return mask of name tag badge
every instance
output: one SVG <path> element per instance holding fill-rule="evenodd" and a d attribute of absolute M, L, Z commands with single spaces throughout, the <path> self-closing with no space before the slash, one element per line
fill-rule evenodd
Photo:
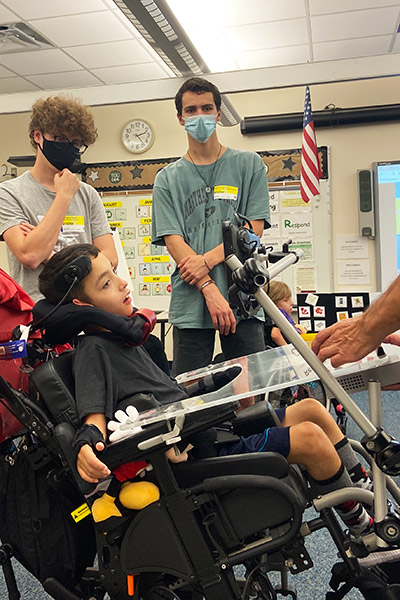
<path fill-rule="evenodd" d="M 214 187 L 214 198 L 216 199 L 225 200 L 236 201 L 238 196 L 238 187 L 225 185 L 219 185 Z"/>
<path fill-rule="evenodd" d="M 62 233 L 70 233 L 85 232 L 85 221 L 83 215 L 67 215 L 64 219 L 62 229 Z"/>

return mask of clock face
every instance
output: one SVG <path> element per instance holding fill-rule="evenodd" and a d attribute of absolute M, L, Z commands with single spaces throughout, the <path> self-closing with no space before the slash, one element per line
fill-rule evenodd
<path fill-rule="evenodd" d="M 142 119 L 135 119 L 126 124 L 122 132 L 122 141 L 127 150 L 134 153 L 142 153 L 149 149 L 152 145 L 155 139 L 155 135 L 151 126 L 148 122 Z"/>

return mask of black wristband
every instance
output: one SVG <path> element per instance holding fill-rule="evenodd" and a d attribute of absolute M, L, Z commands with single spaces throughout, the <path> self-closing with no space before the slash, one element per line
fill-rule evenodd
<path fill-rule="evenodd" d="M 105 441 L 102 433 L 96 425 L 90 424 L 86 424 L 79 428 L 76 432 L 75 439 L 73 443 L 73 447 L 74 453 L 78 454 L 78 453 L 82 446 L 89 445 L 95 450 L 95 447 L 98 442 L 105 444 Z"/>

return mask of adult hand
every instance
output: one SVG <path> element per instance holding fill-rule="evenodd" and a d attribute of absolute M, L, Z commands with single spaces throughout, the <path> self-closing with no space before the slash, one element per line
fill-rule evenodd
<path fill-rule="evenodd" d="M 227 335 L 230 333 L 235 333 L 236 329 L 236 321 L 233 312 L 228 303 L 218 289 L 216 285 L 212 284 L 203 288 L 203 294 L 215 329 L 219 331 L 221 335 Z"/>
<path fill-rule="evenodd" d="M 98 459 L 90 445 L 86 444 L 80 448 L 77 458 L 77 469 L 80 476 L 86 481 L 90 483 L 95 483 L 111 474 L 107 466 Z M 98 442 L 96 445 L 96 450 L 100 451 L 104 449 L 104 443 Z"/>
<path fill-rule="evenodd" d="M 191 285 L 195 285 L 198 281 L 206 276 L 209 272 L 206 266 L 202 255 L 189 255 L 181 260 L 178 265 L 179 270 L 181 279 L 190 284 Z"/>
<path fill-rule="evenodd" d="M 54 177 L 54 182 L 56 193 L 56 195 L 61 195 L 66 198 L 70 201 L 75 195 L 78 192 L 80 183 L 78 179 L 75 174 L 71 173 L 68 169 L 64 169 L 60 173 L 56 173 Z"/>
<path fill-rule="evenodd" d="M 359 360 L 375 349 L 379 346 L 379 340 L 375 339 L 371 334 L 367 334 L 364 328 L 363 316 L 340 321 L 318 333 L 312 343 L 312 349 L 322 362 L 329 358 L 333 367 L 338 367 L 345 363 L 351 362 Z"/>
<path fill-rule="evenodd" d="M 23 221 L 22 221 L 19 226 L 20 231 L 22 232 L 24 236 L 27 236 L 34 228 L 35 230 L 35 226 L 27 222 Z"/>
<path fill-rule="evenodd" d="M 36 228 L 37 227 L 27 222 L 22 222 L 20 223 L 19 228 L 25 238 L 30 232 Z M 48 257 L 43 260 L 43 262 L 47 262 L 54 254 L 53 250 Z"/>

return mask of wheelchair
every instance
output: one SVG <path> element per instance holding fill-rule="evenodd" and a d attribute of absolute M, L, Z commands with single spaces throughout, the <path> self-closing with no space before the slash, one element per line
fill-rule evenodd
<path fill-rule="evenodd" d="M 353 488 L 317 497 L 300 468 L 289 465 L 279 454 L 267 453 L 207 457 L 180 464 L 169 463 L 164 452 L 177 441 L 188 441 L 195 435 L 217 426 L 221 432 L 219 443 L 225 443 L 223 436 L 250 435 L 276 424 L 273 411 L 265 400 L 236 414 L 238 396 L 228 392 L 221 402 L 206 402 L 206 396 L 170 405 L 143 422 L 142 429 L 123 440 L 108 444 L 102 459 L 111 470 L 131 461 L 146 461 L 153 468 L 147 475 L 160 489 L 160 498 L 141 510 L 121 510 L 121 517 L 94 524 L 90 509 L 102 491 L 81 479 L 77 473 L 72 445 L 79 422 L 75 407 L 72 368 L 73 350 L 46 360 L 30 374 L 31 392 L 19 391 L 0 376 L 0 396 L 24 428 L 14 444 L 10 438 L 0 439 L 3 522 L 0 526 L 1 538 L 0 559 L 11 600 L 20 598 L 10 561 L 13 555 L 38 578 L 47 592 L 56 600 L 130 600 L 274 600 L 281 596 L 297 600 L 297 593 L 288 586 L 288 572 L 295 574 L 314 566 L 304 544 L 307 536 L 322 528 L 328 529 L 342 560 L 334 567 L 328 600 L 340 600 L 355 586 L 367 600 L 400 600 L 400 587 L 394 575 L 382 569 L 362 567 L 357 557 L 357 549 L 339 524 L 331 506 L 353 499 L 372 505 L 373 493 Z M 247 294 L 247 281 L 256 294 L 264 275 L 259 276 L 257 263 L 252 259 L 243 277 L 236 264 L 235 287 Z M 31 506 L 17 505 L 18 498 L 32 481 L 38 496 L 45 496 L 45 511 L 36 511 L 35 501 Z M 385 465 L 398 460 L 389 443 L 381 449 Z M 319 515 L 304 523 L 304 509 L 313 504 Z M 280 573 L 280 583 L 273 586 L 269 576 L 270 570 Z M 394 524 L 384 521 L 385 537 L 390 536 Z M 237 565 L 244 565 L 245 577 L 238 576 Z M 77 522 L 71 525 L 69 511 Z M 246 244 L 248 232 L 241 230 Z M 283 383 L 275 373 L 276 385 Z M 66 526 L 58 536 L 64 518 Z M 392 545 L 399 544 L 396 533 Z"/>
<path fill-rule="evenodd" d="M 178 433 L 172 430 L 180 420 L 178 436 L 183 441 L 204 430 L 230 422 L 233 434 L 248 435 L 275 424 L 274 413 L 265 401 L 236 414 L 237 402 L 227 400 L 224 404 L 198 407 L 186 410 L 184 422 L 172 408 L 170 415 L 146 424 L 142 430 L 127 438 L 109 445 L 102 459 L 112 470 L 130 460 L 145 460 L 152 465 L 151 478 L 161 490 L 160 499 L 139 511 L 126 510 L 122 517 L 100 527 L 92 522 L 90 514 L 84 520 L 84 539 L 77 537 L 75 553 L 86 551 L 68 575 L 48 572 L 41 582 L 45 590 L 56 600 L 83 600 L 104 598 L 106 593 L 113 600 L 202 600 L 276 599 L 280 595 L 297 599 L 296 592 L 288 586 L 287 574 L 300 572 L 314 566 L 305 546 L 304 537 L 319 529 L 327 527 L 343 560 L 340 573 L 336 573 L 337 591 L 326 598 L 341 598 L 343 591 L 356 585 L 369 600 L 400 598 L 400 585 L 390 583 L 383 573 L 376 574 L 360 566 L 349 541 L 329 506 L 321 508 L 319 516 L 302 524 L 304 508 L 311 503 L 312 493 L 302 472 L 277 454 L 269 453 L 210 457 L 173 465 L 165 456 L 167 440 Z M 31 377 L 37 401 L 12 388 L 4 379 L 0 378 L 0 393 L 16 416 L 24 423 L 27 433 L 20 442 L 18 453 L 30 455 L 29 464 L 33 471 L 46 473 L 43 479 L 50 488 L 58 487 L 61 493 L 91 504 L 98 495 L 93 485 L 83 481 L 76 471 L 72 445 L 78 423 L 74 400 L 74 384 L 71 367 L 73 351 L 68 351 L 37 367 Z M 29 568 L 22 547 L 15 547 L 12 537 L 3 541 L 8 558 L 13 554 Z M 11 599 L 17 597 L 9 562 L 2 560 Z M 281 574 L 280 584 L 273 586 L 267 575 L 273 569 Z M 245 578 L 237 575 L 236 565 L 245 565 Z M 354 492 L 368 500 L 370 493 L 363 490 Z M 98 559 L 97 567 L 91 566 L 95 552 Z"/>

